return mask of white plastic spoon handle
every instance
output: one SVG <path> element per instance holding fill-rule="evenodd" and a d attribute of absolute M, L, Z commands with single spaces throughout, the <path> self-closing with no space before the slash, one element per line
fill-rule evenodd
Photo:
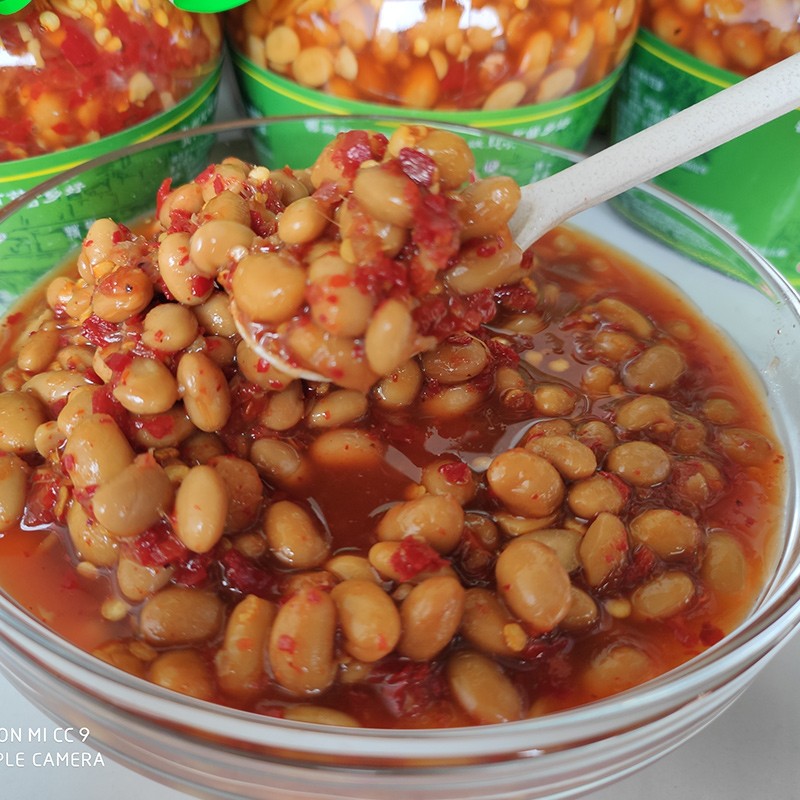
<path fill-rule="evenodd" d="M 800 54 L 796 54 L 686 109 L 551 176 L 522 188 L 521 201 L 511 223 L 511 229 L 518 244 L 525 249 L 548 231 L 575 214 L 625 191 L 786 113 L 800 106 Z"/>

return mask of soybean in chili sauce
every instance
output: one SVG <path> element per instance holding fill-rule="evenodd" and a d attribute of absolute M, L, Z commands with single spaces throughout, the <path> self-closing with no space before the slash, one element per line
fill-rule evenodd
<path fill-rule="evenodd" d="M 708 403 L 715 400 L 735 410 L 736 425 L 771 436 L 769 422 L 747 372 L 696 311 L 634 265 L 574 233 L 558 229 L 536 245 L 536 298 L 522 286 L 496 292 L 499 315 L 478 334 L 491 354 L 486 368 L 468 383 L 479 400 L 462 415 L 439 416 L 435 402 L 444 388 L 428 379 L 412 407 L 393 411 L 374 403 L 354 427 L 367 431 L 386 448 L 381 462 L 320 472 L 301 489 L 267 483 L 267 503 L 290 498 L 312 509 L 332 538 L 331 554 L 367 554 L 378 519 L 395 502 L 419 496 L 424 466 L 443 456 L 450 459 L 442 474 L 454 487 L 474 479 L 477 489 L 465 508 L 469 519 L 457 547 L 445 556 L 409 539 L 396 565 L 407 580 L 383 582 L 398 598 L 419 574 L 449 566 L 466 588 L 495 590 L 494 567 L 499 549 L 519 532 L 520 517 L 505 514 L 482 476 L 493 456 L 551 432 L 567 431 L 594 450 L 601 473 L 623 496 L 627 522 L 648 509 L 665 507 L 694 519 L 706 537 L 698 552 L 664 558 L 642 543 L 632 545 L 624 566 L 600 586 L 589 586 L 579 563 L 570 571 L 573 586 L 592 597 L 597 611 L 592 621 L 537 634 L 511 621 L 507 634 L 513 653 L 494 656 L 519 694 L 523 707 L 532 715 L 582 704 L 668 670 L 715 643 L 741 619 L 757 594 L 768 570 L 780 505 L 781 457 L 776 449 L 765 464 L 739 457 L 725 432 L 728 420 L 711 421 Z M 64 637 L 91 651 L 111 640 L 128 641 L 135 636 L 137 609 L 118 621 L 104 619 L 103 608 L 115 594 L 113 570 L 100 570 L 90 577 L 75 568 L 76 558 L 58 512 L 58 488 L 47 484 L 32 488 L 21 528 L 0 535 L 0 582 L 13 596 Z M 344 712 L 368 727 L 429 727 L 474 724 L 475 720 L 455 701 L 445 673 L 448 656 L 469 646 L 460 634 L 432 661 L 413 660 L 394 653 L 366 666 L 340 652 L 339 680 L 321 694 L 297 699 L 267 679 L 255 696 L 234 698 L 216 689 L 211 700 L 281 717 L 304 701 Z M 594 364 L 600 382 L 616 348 L 630 346 L 629 361 L 644 349 L 613 323 L 601 327 L 609 336 L 598 336 L 597 304 L 609 298 L 631 305 L 655 325 L 651 337 L 679 348 L 687 363 L 683 377 L 666 393 L 673 424 L 636 432 L 617 425 L 618 409 L 632 394 L 616 380 L 587 389 L 587 367 Z M 290 572 L 268 558 L 251 558 L 243 547 L 192 555 L 162 526 L 157 526 L 126 546 L 142 564 L 169 563 L 175 567 L 172 583 L 218 591 L 228 610 L 249 593 L 279 602 Z M 610 447 L 642 438 L 658 443 L 674 462 L 669 478 L 652 486 L 630 485 L 603 466 Z M 695 592 L 682 609 L 659 620 L 631 612 L 631 594 L 658 575 L 677 571 L 687 574 Z M 747 564 L 734 591 L 715 579 L 706 558 L 709 538 L 717 532 L 733 538 Z M 257 400 L 243 389 L 222 438 L 234 452 L 264 432 L 251 423 Z M 533 394 L 541 387 L 557 386 L 572 400 L 568 413 L 545 415 Z M 584 535 L 589 523 L 565 508 L 547 526 Z M 320 433 L 301 425 L 279 436 L 304 452 Z M 508 368 L 525 375 L 528 387 L 511 394 L 497 389 Z M 629 660 L 621 677 L 603 658 L 619 647 Z M 192 647 L 212 666 L 220 638 Z"/>

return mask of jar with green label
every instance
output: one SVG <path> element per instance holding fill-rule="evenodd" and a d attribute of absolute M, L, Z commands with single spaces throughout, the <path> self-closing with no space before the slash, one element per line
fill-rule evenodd
<path fill-rule="evenodd" d="M 169 0 L 34 0 L 15 13 L 0 16 L 0 206 L 4 208 L 41 183 L 83 163 L 165 133 L 203 125 L 213 118 L 222 65 L 222 26 L 217 14 L 192 14 L 175 7 Z M 60 250 L 64 240 L 78 244 L 96 214 L 99 195 L 130 217 L 144 206 L 150 175 L 97 170 L 90 185 L 86 176 L 69 180 L 30 203 L 24 215 L 15 215 L 19 228 L 5 227 L 1 235 L 13 242 L 19 269 Z M 182 153 L 176 145 L 175 164 L 194 164 L 204 154 Z"/>
<path fill-rule="evenodd" d="M 234 48 L 234 62 L 242 92 L 253 113 L 269 115 L 300 113 L 373 114 L 413 117 L 476 125 L 580 148 L 586 143 L 618 77 L 637 30 L 641 0 L 363 0 L 252 0 L 226 14 L 226 29 Z"/>
<path fill-rule="evenodd" d="M 800 2 L 796 0 L 645 0 L 642 11 L 642 25 L 625 71 L 616 90 L 611 113 L 612 138 L 619 141 L 720 90 L 800 51 Z M 800 285 L 800 139 L 800 109 L 694 159 L 653 181 L 687 200 L 744 238 L 785 274 L 796 287 Z M 686 249 L 704 250 L 673 221 L 650 207 L 644 197 L 640 200 L 626 199 L 624 211 L 640 223 Z"/>
<path fill-rule="evenodd" d="M 668 44 L 692 54 L 704 63 L 745 76 L 753 74 L 795 53 L 800 51 L 800 3 L 796 0 L 645 0 L 642 13 L 642 25 Z"/>
<path fill-rule="evenodd" d="M 217 15 L 190 14 L 163 0 L 35 0 L 17 13 L 0 17 L 0 158 L 2 162 L 32 157 L 89 143 L 131 127 L 173 107 L 196 89 L 218 67 L 222 35 Z"/>

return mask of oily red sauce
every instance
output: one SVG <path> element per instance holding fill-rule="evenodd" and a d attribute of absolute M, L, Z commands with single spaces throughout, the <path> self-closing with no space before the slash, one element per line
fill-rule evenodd
<path fill-rule="evenodd" d="M 734 595 L 716 594 L 702 583 L 699 564 L 687 559 L 679 564 L 699 584 L 696 598 L 687 609 L 664 620 L 618 617 L 608 612 L 611 603 L 665 566 L 647 547 L 635 547 L 625 568 L 604 586 L 591 588 L 578 573 L 571 580 L 596 598 L 602 608 L 596 623 L 583 631 L 556 630 L 529 638 L 515 656 L 499 658 L 531 714 L 588 703 L 597 697 L 579 677 L 605 645 L 626 643 L 649 655 L 656 673 L 667 671 L 714 644 L 744 617 L 768 575 L 781 511 L 782 459 L 776 447 L 772 462 L 755 468 L 724 457 L 716 446 L 711 424 L 702 456 L 722 466 L 725 489 L 702 510 L 681 492 L 680 470 L 691 467 L 693 455 L 677 456 L 672 478 L 655 486 L 632 489 L 626 516 L 664 505 L 696 518 L 703 530 L 725 529 L 735 537 L 748 559 L 744 588 Z M 682 414 L 699 416 L 708 397 L 726 398 L 737 408 L 741 424 L 772 438 L 769 419 L 749 373 L 697 312 L 653 277 L 592 241 L 556 231 L 537 244 L 534 274 L 541 293 L 556 285 L 551 302 L 537 305 L 520 287 L 498 290 L 493 299 L 501 310 L 490 326 L 478 333 L 488 341 L 500 330 L 503 338 L 491 345 L 492 357 L 485 372 L 473 379 L 478 391 L 492 386 L 500 366 L 516 365 L 532 379 L 578 387 L 585 366 L 596 357 L 589 346 L 591 325 L 585 317 L 586 307 L 610 295 L 646 313 L 662 331 L 674 333 L 688 365 L 685 376 L 669 395 L 672 407 Z M 454 419 L 431 416 L 424 401 L 443 390 L 428 380 L 414 406 L 393 412 L 374 404 L 357 426 L 370 432 L 387 447 L 381 467 L 318 471 L 303 493 L 267 484 L 266 499 L 291 498 L 311 509 L 333 538 L 332 555 L 348 552 L 365 554 L 374 540 L 375 522 L 390 504 L 412 495 L 425 465 L 444 454 L 456 455 L 480 474 L 480 461 L 516 445 L 542 417 L 524 405 L 508 407 L 488 390 L 480 407 Z M 74 571 L 75 557 L 60 517 L 48 512 L 47 486 L 40 514 L 31 502 L 22 528 L 0 535 L 0 583 L 15 599 L 64 637 L 89 651 L 105 641 L 129 638 L 135 629 L 136 607 L 128 620 L 109 622 L 101 618 L 100 607 L 114 589 L 111 573 L 90 579 Z M 429 727 L 473 724 L 452 699 L 444 674 L 444 658 L 419 663 L 392 653 L 371 666 L 367 675 L 353 681 L 343 680 L 310 701 L 349 713 L 368 727 Z M 177 540 L 165 522 L 123 546 L 143 564 L 176 565 L 175 584 L 215 589 L 230 607 L 248 593 L 280 602 L 288 571 L 266 560 L 257 560 L 233 549 L 193 555 Z M 409 542 L 399 557 L 409 578 L 446 560 L 466 586 L 492 587 L 494 555 L 466 531 L 457 549 L 443 557 L 429 547 Z M 232 418 L 220 435 L 233 453 L 245 453 L 251 440 L 268 434 L 252 422 L 263 394 L 246 385 L 239 385 Z M 278 717 L 296 700 L 275 684 L 266 683 L 258 697 L 247 703 L 219 694 L 214 700 Z M 576 389 L 580 397 L 568 419 L 575 425 L 592 419 L 612 423 L 617 396 L 591 397 Z M 538 332 L 512 335 L 502 330 L 505 319 L 544 306 L 545 325 Z M 466 510 L 488 515 L 498 511 L 497 500 L 482 482 Z M 317 434 L 302 425 L 278 435 L 304 450 Z M 200 648 L 211 664 L 218 640 Z M 449 479 L 459 482 L 464 466 L 449 467 Z M 457 634 L 444 654 L 465 647 Z M 687 321 L 696 334 L 686 338 L 683 326 Z M 12 356 L 8 345 L 0 363 Z"/>

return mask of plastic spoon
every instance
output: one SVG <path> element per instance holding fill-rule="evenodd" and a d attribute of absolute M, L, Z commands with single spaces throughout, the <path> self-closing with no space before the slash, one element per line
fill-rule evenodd
<path fill-rule="evenodd" d="M 784 114 L 800 106 L 800 54 L 796 54 L 696 104 L 549 177 L 522 187 L 520 203 L 510 223 L 511 230 L 520 248 L 525 250 L 547 232 L 579 212 L 594 206 Z M 243 318 L 233 301 L 231 307 L 239 333 L 259 356 L 289 376 L 323 382 L 329 379 L 313 371 L 291 365 L 267 347 L 271 334 L 262 325 L 260 331 Z"/>
<path fill-rule="evenodd" d="M 522 187 L 521 200 L 509 225 L 518 245 L 525 250 L 547 232 L 571 217 L 739 136 L 800 106 L 800 54 L 796 54 L 715 94 L 704 100 L 547 178 Z"/>

